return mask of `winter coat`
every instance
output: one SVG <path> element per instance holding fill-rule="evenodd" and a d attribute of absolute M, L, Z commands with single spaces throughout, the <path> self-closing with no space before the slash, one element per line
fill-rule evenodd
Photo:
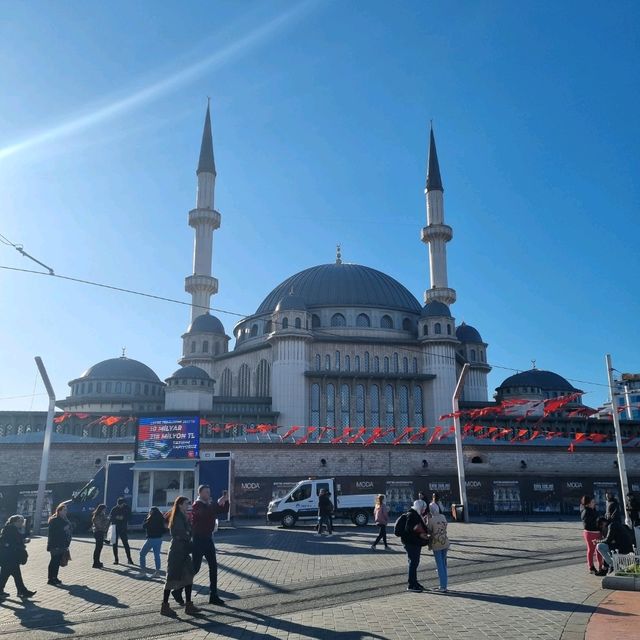
<path fill-rule="evenodd" d="M 597 523 L 598 515 L 596 510 L 586 506 L 581 507 L 581 519 L 583 523 L 584 530 L 594 532 L 600 532 Z"/>
<path fill-rule="evenodd" d="M 56 515 L 50 519 L 48 529 L 47 551 L 55 553 L 60 553 L 69 548 L 72 537 L 72 529 L 68 520 L 64 517 Z"/>
<path fill-rule="evenodd" d="M 608 525 L 607 536 L 601 541 L 610 547 L 610 549 L 618 551 L 618 553 L 623 554 L 631 553 L 633 551 L 634 539 L 632 531 L 626 526 L 617 521 L 613 521 Z"/>
<path fill-rule="evenodd" d="M 617 499 L 614 498 L 606 502 L 606 509 L 605 516 L 607 520 L 612 521 L 621 522 L 622 519 L 620 505 Z"/>
<path fill-rule="evenodd" d="M 324 495 L 319 496 L 318 505 L 318 516 L 330 516 L 333 511 L 333 504 L 330 498 L 327 494 L 322 494 Z"/>
<path fill-rule="evenodd" d="M 191 555 L 191 526 L 185 515 L 178 511 L 170 528 L 171 540 L 167 563 L 167 570 L 165 588 L 170 590 L 179 589 L 189 585 L 193 584 L 194 572 Z"/>
<path fill-rule="evenodd" d="M 116 529 L 122 531 L 126 531 L 128 522 L 130 515 L 130 511 L 129 507 L 126 503 L 124 504 L 113 507 L 110 513 L 110 522 L 115 525 Z"/>
<path fill-rule="evenodd" d="M 207 503 L 199 498 L 193 503 L 192 512 L 192 520 L 193 536 L 200 538 L 210 538 L 215 529 L 215 521 L 218 516 L 228 513 L 230 504 L 227 499 L 220 498 L 217 503 L 213 502 Z"/>
<path fill-rule="evenodd" d="M 93 516 L 92 519 L 92 531 L 97 534 L 101 533 L 106 534 L 110 524 L 110 519 L 103 510 L 101 513 Z"/>
<path fill-rule="evenodd" d="M 26 563 L 28 556 L 24 540 L 24 536 L 14 524 L 6 524 L 0 533 L 0 565 L 7 567 L 14 566 Z"/>
<path fill-rule="evenodd" d="M 376 524 L 381 525 L 387 525 L 389 521 L 389 508 L 385 503 L 375 506 L 374 511 L 374 520 Z"/>
<path fill-rule="evenodd" d="M 426 541 L 420 535 L 421 532 L 426 533 L 426 528 L 423 520 L 419 513 L 412 508 L 408 511 L 406 520 L 404 533 L 401 537 L 402 545 L 413 545 L 424 546 Z"/>
<path fill-rule="evenodd" d="M 450 545 L 447 534 L 447 521 L 444 515 L 440 514 L 431 515 L 427 524 L 427 530 L 431 537 L 430 548 L 434 551 L 445 549 L 448 549 Z"/>
<path fill-rule="evenodd" d="M 145 530 L 147 538 L 162 538 L 167 529 L 165 520 L 162 514 L 158 511 L 155 511 L 148 515 L 141 527 Z"/>

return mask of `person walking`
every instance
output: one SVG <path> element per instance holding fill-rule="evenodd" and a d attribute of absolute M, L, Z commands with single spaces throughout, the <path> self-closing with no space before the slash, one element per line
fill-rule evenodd
<path fill-rule="evenodd" d="M 597 551 L 604 560 L 605 564 L 603 568 L 596 575 L 604 576 L 613 571 L 613 562 L 611 553 L 615 551 L 620 554 L 628 554 L 633 552 L 634 538 L 632 531 L 618 520 L 601 517 L 596 521 L 603 537 L 596 545 Z"/>
<path fill-rule="evenodd" d="M 322 535 L 323 524 L 327 529 L 327 536 L 331 536 L 333 534 L 332 523 L 333 504 L 330 498 L 327 490 L 323 488 L 320 491 L 318 501 L 318 516 L 317 535 Z"/>
<path fill-rule="evenodd" d="M 605 494 L 606 500 L 606 505 L 605 518 L 610 521 L 622 522 L 622 512 L 618 500 L 613 492 L 608 492 Z"/>
<path fill-rule="evenodd" d="M 447 553 L 450 545 L 447 534 L 447 521 L 445 516 L 440 512 L 438 504 L 434 501 L 429 506 L 430 516 L 427 523 L 427 530 L 430 540 L 430 547 L 433 552 L 440 584 L 439 591 L 445 593 L 449 592 L 448 591 Z"/>
<path fill-rule="evenodd" d="M 70 558 L 69 549 L 72 537 L 72 527 L 67 518 L 67 507 L 65 503 L 62 503 L 57 506 L 53 515 L 49 518 L 48 525 L 47 552 L 48 550 L 51 556 L 48 568 L 48 584 L 55 586 L 62 584 L 58 576 L 60 566 L 65 566 Z"/>
<path fill-rule="evenodd" d="M 416 500 L 409 511 L 400 518 L 404 518 L 404 525 L 400 536 L 408 558 L 408 582 L 407 591 L 420 592 L 424 591 L 424 587 L 418 581 L 417 576 L 417 572 L 420 561 L 421 550 L 428 542 L 428 537 L 426 527 L 423 520 L 423 516 L 427 506 L 424 500 Z"/>
<path fill-rule="evenodd" d="M 92 531 L 94 535 L 95 545 L 93 555 L 93 568 L 103 568 L 103 564 L 100 559 L 100 557 L 109 526 L 110 522 L 109 518 L 106 513 L 106 504 L 99 504 L 94 511 L 92 515 Z"/>
<path fill-rule="evenodd" d="M 601 572 L 603 568 L 603 563 L 602 556 L 596 551 L 596 545 L 600 537 L 600 531 L 597 524 L 598 516 L 595 506 L 595 499 L 589 495 L 584 495 L 580 501 L 580 507 L 581 519 L 583 523 L 583 535 L 587 548 L 587 563 L 589 571 L 593 574 L 597 575 L 599 571 Z M 598 564 L 598 571 L 594 565 L 594 555 L 597 556 Z"/>
<path fill-rule="evenodd" d="M 117 499 L 117 505 L 113 507 L 110 513 L 110 522 L 115 528 L 115 540 L 112 544 L 115 565 L 119 565 L 118 548 L 118 539 L 120 539 L 126 554 L 128 564 L 134 564 L 131 554 L 128 538 L 128 523 L 130 516 L 130 509 L 123 496 Z"/>
<path fill-rule="evenodd" d="M 146 534 L 146 540 L 140 551 L 140 571 L 141 577 L 145 575 L 146 571 L 146 557 L 150 549 L 153 551 L 155 564 L 155 572 L 151 574 L 151 578 L 155 578 L 160 575 L 161 561 L 161 551 L 162 539 L 167 529 L 165 518 L 157 507 L 152 507 L 144 521 L 142 527 Z"/>
<path fill-rule="evenodd" d="M 370 547 L 375 550 L 377 545 L 381 540 L 384 544 L 385 549 L 389 548 L 387 540 L 387 525 L 389 521 L 389 507 L 384 503 L 385 497 L 383 494 L 377 495 L 374 511 L 374 521 L 379 530 L 378 534 L 374 542 Z"/>
<path fill-rule="evenodd" d="M 21 572 L 21 565 L 27 564 L 28 556 L 26 548 L 24 532 L 25 520 L 21 515 L 16 514 L 9 518 L 0 532 L 0 601 L 10 596 L 4 589 L 10 576 L 13 577 L 18 597 L 27 598 L 34 596 L 37 591 L 31 591 L 25 586 Z"/>
<path fill-rule="evenodd" d="M 214 540 L 214 533 L 218 516 L 228 513 L 230 504 L 227 490 L 224 490 L 222 496 L 214 503 L 211 498 L 211 490 L 209 485 L 203 484 L 198 487 L 198 497 L 193 504 L 192 511 L 193 543 L 193 564 L 196 575 L 200 570 L 203 557 L 207 560 L 209 571 L 210 592 L 209 599 L 209 604 L 223 605 L 224 601 L 219 597 L 217 589 L 217 561 Z"/>
<path fill-rule="evenodd" d="M 171 593 L 178 604 L 185 606 L 185 612 L 192 616 L 200 611 L 192 602 L 192 594 L 193 582 L 195 574 L 191 555 L 192 547 L 192 531 L 187 514 L 189 499 L 183 496 L 179 496 L 175 500 L 169 516 L 169 528 L 171 536 L 171 542 L 168 557 L 166 578 L 161 609 L 161 615 L 176 617 L 169 604 L 169 597 Z M 186 599 L 186 604 L 182 595 L 183 589 Z"/>

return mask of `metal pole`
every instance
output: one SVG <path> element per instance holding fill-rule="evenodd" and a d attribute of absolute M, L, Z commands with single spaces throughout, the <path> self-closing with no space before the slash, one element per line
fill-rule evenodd
<path fill-rule="evenodd" d="M 452 400 L 452 404 L 454 419 L 456 455 L 459 489 L 460 500 L 463 506 L 463 522 L 470 522 L 469 513 L 469 507 L 467 503 L 466 484 L 462 446 L 461 427 L 460 418 L 458 417 L 459 405 L 459 398 L 462 392 L 464 381 L 470 367 L 469 363 L 465 363 L 463 367 L 455 388 Z"/>
<path fill-rule="evenodd" d="M 45 429 L 39 481 L 38 485 L 35 509 L 34 520 L 32 528 L 34 533 L 40 534 L 43 507 L 48 473 L 49 456 L 55 409 L 55 395 L 46 370 L 42 360 L 39 356 L 35 356 L 35 361 L 49 397 L 49 404 Z"/>
<path fill-rule="evenodd" d="M 629 528 L 633 526 L 630 518 L 629 509 L 628 493 L 629 493 L 624 454 L 622 444 L 619 417 L 615 400 L 616 395 L 614 392 L 613 369 L 610 354 L 606 354 L 605 359 L 607 369 L 610 397 L 611 406 L 616 442 L 618 468 L 623 496 L 622 496 L 625 515 L 625 521 Z"/>
<path fill-rule="evenodd" d="M 629 387 L 626 383 L 624 386 L 624 394 L 627 416 L 629 420 L 633 420 L 633 412 L 631 404 Z"/>

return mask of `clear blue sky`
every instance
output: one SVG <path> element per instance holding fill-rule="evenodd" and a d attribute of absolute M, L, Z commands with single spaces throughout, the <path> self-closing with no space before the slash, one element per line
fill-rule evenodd
<path fill-rule="evenodd" d="M 418 238 L 425 219 L 423 190 L 428 121 L 433 117 L 444 185 L 446 217 L 455 234 L 448 247 L 450 284 L 458 290 L 455 317 L 477 327 L 488 344 L 491 363 L 526 370 L 531 362 L 572 379 L 605 383 L 604 353 L 611 352 L 618 370 L 640 371 L 638 222 L 639 218 L 639 3 L 560 2 L 271 2 L 3 2 L 0 31 L 0 232 L 61 273 L 184 299 L 184 278 L 191 270 L 193 234 L 186 217 L 195 200 L 195 171 L 207 95 L 211 96 L 217 170 L 216 206 L 223 214 L 222 228 L 215 234 L 214 274 L 221 284 L 213 306 L 248 315 L 281 280 L 305 267 L 333 261 L 338 240 L 345 259 L 390 273 L 421 299 L 428 282 L 427 251 Z M 3 399 L 32 393 L 37 376 L 33 356 L 42 355 L 59 398 L 68 394 L 67 382 L 93 363 L 119 355 L 121 347 L 165 378 L 176 368 L 189 311 L 183 307 L 26 274 L 0 271 L 0 409 L 46 409 L 46 397 Z M 35 267 L 9 247 L 0 244 L 0 265 Z M 575 382 L 592 406 L 605 400 L 605 388 Z M 492 390 L 510 372 L 495 368 L 490 379 Z M 229 333 L 237 319 L 218 313 Z"/>

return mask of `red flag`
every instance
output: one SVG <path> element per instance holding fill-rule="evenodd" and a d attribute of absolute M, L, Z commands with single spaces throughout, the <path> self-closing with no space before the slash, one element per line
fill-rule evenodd
<path fill-rule="evenodd" d="M 539 436 L 541 432 L 538 430 L 534 430 L 530 439 L 529 440 L 529 441 L 533 441 L 535 439 Z"/>
<path fill-rule="evenodd" d="M 343 440 L 349 436 L 352 430 L 350 427 L 345 427 L 343 430 L 342 435 L 334 437 L 331 441 L 332 444 L 334 444 L 342 442 Z"/>
<path fill-rule="evenodd" d="M 461 411 L 456 411 L 458 412 L 448 413 L 450 414 L 445 414 L 439 417 L 439 420 L 445 420 L 450 419 L 459 418 L 463 416 L 465 412 Z"/>
<path fill-rule="evenodd" d="M 89 417 L 91 415 L 88 413 L 77 413 L 73 414 L 79 419 L 85 419 Z"/>
<path fill-rule="evenodd" d="M 331 428 L 326 426 L 319 428 L 318 436 L 316 440 L 316 442 L 320 442 L 323 437 Z"/>
<path fill-rule="evenodd" d="M 352 436 L 347 440 L 347 444 L 352 444 L 354 443 L 366 433 L 366 427 L 361 427 L 358 431 L 357 433 Z"/>
<path fill-rule="evenodd" d="M 311 435 L 316 431 L 316 427 L 307 427 L 307 431 L 306 435 L 299 439 L 295 441 L 296 446 L 297 445 L 304 444 L 308 442 Z"/>
<path fill-rule="evenodd" d="M 204 418 L 200 418 L 200 426 L 202 427 L 209 426 L 210 423 L 205 419 Z"/>
<path fill-rule="evenodd" d="M 429 439 L 427 443 L 427 446 L 431 445 L 435 439 L 442 431 L 442 427 L 440 426 L 435 426 L 434 431 Z"/>
<path fill-rule="evenodd" d="M 383 433 L 383 429 L 379 427 L 375 427 L 372 431 L 371 435 L 365 440 L 364 445 L 364 446 L 368 446 L 374 442 L 381 437 Z"/>
<path fill-rule="evenodd" d="M 230 430 L 238 426 L 238 424 L 236 423 L 226 423 L 224 426 L 224 430 Z"/>
<path fill-rule="evenodd" d="M 568 450 L 569 452 L 573 453 L 575 451 L 575 447 L 573 443 L 573 442 L 569 445 Z"/>
<path fill-rule="evenodd" d="M 557 411 L 568 404 L 578 399 L 583 393 L 575 393 L 555 398 L 551 398 L 544 401 L 544 408 L 543 415 L 546 416 Z"/>
<path fill-rule="evenodd" d="M 518 429 L 517 434 L 513 436 L 514 437 L 510 439 L 510 443 L 511 442 L 518 440 L 522 438 L 526 435 L 528 434 L 528 429 Z"/>
<path fill-rule="evenodd" d="M 512 433 L 512 429 L 510 428 L 502 428 L 491 437 L 492 441 L 496 441 L 499 437 L 503 437 Z"/>
<path fill-rule="evenodd" d="M 413 428 L 409 427 L 406 427 L 400 435 L 394 439 L 392 443 L 393 445 L 397 445 L 407 436 L 413 432 Z"/>
<path fill-rule="evenodd" d="M 53 419 L 53 423 L 58 424 L 59 424 L 63 422 L 69 418 L 72 415 L 64 411 L 64 413 L 57 417 Z"/>
<path fill-rule="evenodd" d="M 440 441 L 444 439 L 449 437 L 451 435 L 455 434 L 455 426 L 451 426 L 446 432 L 443 431 L 441 435 L 438 437 L 438 441 Z"/>
<path fill-rule="evenodd" d="M 299 426 L 292 426 L 281 438 L 281 440 L 284 440 L 289 437 L 296 433 L 301 427 Z"/>
<path fill-rule="evenodd" d="M 605 442 L 608 438 L 608 436 L 604 434 L 594 433 L 593 433 L 589 435 L 589 439 L 595 443 L 600 443 Z"/>
<path fill-rule="evenodd" d="M 413 442 L 417 440 L 424 435 L 429 431 L 429 427 L 420 427 L 416 433 L 412 435 L 409 439 L 409 442 Z"/>

